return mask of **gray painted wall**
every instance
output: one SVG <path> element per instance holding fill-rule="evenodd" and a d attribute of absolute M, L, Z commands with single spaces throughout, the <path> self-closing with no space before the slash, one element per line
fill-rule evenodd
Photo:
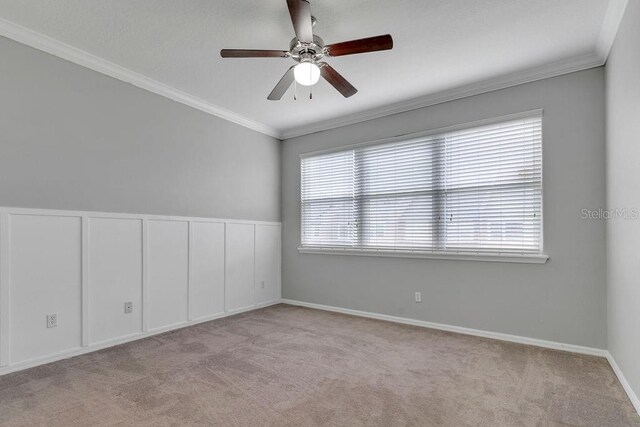
<path fill-rule="evenodd" d="M 282 160 L 283 232 L 283 298 L 348 308 L 599 348 L 606 348 L 606 273 L 605 224 L 601 221 L 581 220 L 581 209 L 605 207 L 605 105 L 604 70 L 596 68 L 340 128 L 288 140 L 284 143 Z M 544 108 L 544 191 L 545 251 L 552 257 L 546 265 L 533 265 L 464 261 L 427 260 L 299 254 L 297 250 L 300 240 L 300 213 L 299 154 L 317 150 L 432 129 L 529 110 Z M 413 303 L 414 291 L 422 291 L 423 303 Z"/>
<path fill-rule="evenodd" d="M 640 2 L 630 0 L 606 67 L 607 109 L 607 205 L 609 209 L 640 209 Z M 616 219 L 607 222 L 608 246 L 608 348 L 636 394 L 640 397 L 640 220 Z"/>
<path fill-rule="evenodd" d="M 280 142 L 274 139 L 36 50 L 0 37 L 0 206 L 197 216 L 280 221 Z"/>

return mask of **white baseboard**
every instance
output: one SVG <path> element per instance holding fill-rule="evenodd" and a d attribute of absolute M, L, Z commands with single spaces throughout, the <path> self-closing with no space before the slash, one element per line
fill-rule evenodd
<path fill-rule="evenodd" d="M 607 350 L 550 341 L 513 335 L 456 326 L 413 319 L 395 316 L 325 305 L 317 304 L 294 300 L 283 299 L 282 303 L 335 312 L 357 316 L 428 328 L 499 340 L 576 353 L 604 357 L 608 354 Z"/>
<path fill-rule="evenodd" d="M 270 301 L 256 304 L 253 308 L 252 308 L 248 310 L 253 310 L 270 306 L 282 303 L 282 301 L 280 298 Z M 236 314 L 238 313 L 233 313 Z"/>
<path fill-rule="evenodd" d="M 640 400 L 639 398 L 631 387 L 619 366 L 612 355 L 608 351 L 606 357 L 606 358 L 624 389 L 635 409 L 639 416 L 640 414 Z"/>
<path fill-rule="evenodd" d="M 445 331 L 528 345 L 606 358 L 638 414 L 640 415 L 640 400 L 631 387 L 613 357 L 608 350 L 544 340 L 513 335 L 443 324 L 395 316 L 350 309 L 287 299 L 282 299 L 282 303 L 362 317 L 375 319 Z"/>
<path fill-rule="evenodd" d="M 192 319 L 191 322 L 196 323 L 206 322 L 230 315 L 230 313 L 222 311 L 223 312 L 220 312 L 215 314 L 198 317 Z"/>
<path fill-rule="evenodd" d="M 269 302 L 256 304 L 239 310 L 217 314 L 179 323 L 145 332 L 136 333 L 113 339 L 90 344 L 85 347 L 80 347 L 53 354 L 16 363 L 0 368 L 0 376 L 69 358 L 97 351 L 168 332 L 226 317 L 232 316 L 246 312 L 255 310 L 277 304 L 282 301 L 278 299 Z"/>

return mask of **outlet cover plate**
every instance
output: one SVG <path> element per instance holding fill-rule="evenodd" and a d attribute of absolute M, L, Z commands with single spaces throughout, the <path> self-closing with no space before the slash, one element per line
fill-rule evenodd
<path fill-rule="evenodd" d="M 57 327 L 57 314 L 50 314 L 46 316 L 47 328 L 53 328 Z"/>

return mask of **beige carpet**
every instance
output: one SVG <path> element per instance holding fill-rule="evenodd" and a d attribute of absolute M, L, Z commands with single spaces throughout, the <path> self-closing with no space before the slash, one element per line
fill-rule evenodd
<path fill-rule="evenodd" d="M 543 425 L 640 426 L 639 419 L 605 359 L 579 355 L 284 305 L 280 305 L 171 332 L 106 350 L 0 377 L 0 425 L 226 425 L 250 426 L 273 425 L 310 426 L 318 425 L 445 426 L 494 426 Z"/>

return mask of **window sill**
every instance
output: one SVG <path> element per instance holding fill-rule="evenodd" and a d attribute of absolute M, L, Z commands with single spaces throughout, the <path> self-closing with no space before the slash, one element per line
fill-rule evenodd
<path fill-rule="evenodd" d="M 305 247 L 299 247 L 298 252 L 304 254 L 341 255 L 382 257 L 403 258 L 437 259 L 442 260 L 475 261 L 512 263 L 543 264 L 547 262 L 549 256 L 545 254 L 528 254 L 524 255 L 510 254 L 491 254 L 455 253 L 448 253 L 409 251 L 350 249 L 335 248 Z"/>

